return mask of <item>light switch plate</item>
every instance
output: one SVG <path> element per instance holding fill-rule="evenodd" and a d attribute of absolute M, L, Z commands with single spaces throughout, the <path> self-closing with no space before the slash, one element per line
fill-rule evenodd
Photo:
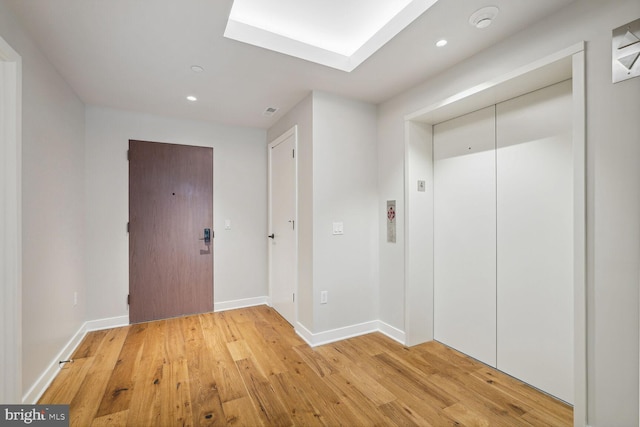
<path fill-rule="evenodd" d="M 343 222 L 334 222 L 333 225 L 333 235 L 343 235 L 344 233 L 344 227 Z"/>
<path fill-rule="evenodd" d="M 426 190 L 426 182 L 423 180 L 418 180 L 418 184 L 417 188 L 418 192 L 425 192 Z"/>
<path fill-rule="evenodd" d="M 225 221 L 225 225 L 224 226 L 225 230 L 230 230 L 231 228 L 231 221 L 230 219 L 226 219 Z"/>

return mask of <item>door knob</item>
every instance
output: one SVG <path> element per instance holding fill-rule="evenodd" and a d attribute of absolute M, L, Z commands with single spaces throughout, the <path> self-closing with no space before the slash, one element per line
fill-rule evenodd
<path fill-rule="evenodd" d="M 199 239 L 200 240 L 204 240 L 205 244 L 209 244 L 211 240 L 211 231 L 209 228 L 205 228 L 204 231 L 204 237 Z"/>
<path fill-rule="evenodd" d="M 276 236 L 272 233 L 273 234 L 268 235 L 269 238 L 274 239 L 275 237 Z"/>

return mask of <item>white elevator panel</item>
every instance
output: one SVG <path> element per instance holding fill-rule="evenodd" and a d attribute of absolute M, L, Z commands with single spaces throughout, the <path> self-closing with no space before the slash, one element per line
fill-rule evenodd
<path fill-rule="evenodd" d="M 571 81 L 566 81 L 502 103 L 497 106 L 497 368 L 568 402 L 573 402 L 573 170 L 571 123 Z"/>
<path fill-rule="evenodd" d="M 495 108 L 492 106 L 434 126 L 434 333 L 435 339 L 492 366 L 496 366 L 496 242 Z"/>

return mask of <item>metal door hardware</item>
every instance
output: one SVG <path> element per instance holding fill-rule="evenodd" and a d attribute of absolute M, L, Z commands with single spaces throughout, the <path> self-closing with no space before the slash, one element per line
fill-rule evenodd
<path fill-rule="evenodd" d="M 205 228 L 204 231 L 204 237 L 199 239 L 200 240 L 204 240 L 205 244 L 209 244 L 211 241 L 211 229 L 209 228 Z"/>

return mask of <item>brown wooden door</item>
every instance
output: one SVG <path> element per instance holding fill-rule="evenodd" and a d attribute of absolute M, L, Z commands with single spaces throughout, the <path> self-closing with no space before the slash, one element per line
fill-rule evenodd
<path fill-rule="evenodd" d="M 213 264 L 212 241 L 208 243 L 203 240 L 205 229 L 211 229 L 213 222 L 213 149 L 209 148 L 129 140 L 129 194 L 130 322 L 134 323 L 204 312 L 213 311 Z"/>

